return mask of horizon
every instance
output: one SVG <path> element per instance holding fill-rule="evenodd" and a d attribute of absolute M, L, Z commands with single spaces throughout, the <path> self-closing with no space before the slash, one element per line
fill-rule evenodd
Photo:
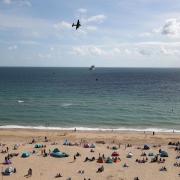
<path fill-rule="evenodd" d="M 1 52 L 0 66 L 17 67 L 18 66 L 29 67 L 88 67 L 93 64 L 97 67 L 118 67 L 136 68 L 140 67 L 153 68 L 180 68 L 180 12 L 180 1 L 176 0 L 172 3 L 172 0 L 144 0 L 124 1 L 115 0 L 112 2 L 107 0 L 91 1 L 93 0 L 71 2 L 54 0 L 53 2 L 49 0 L 44 1 L 42 0 L 0 0 L 0 54 Z M 77 31 L 71 27 L 72 23 L 76 23 L 77 19 L 80 19 L 81 26 Z"/>
<path fill-rule="evenodd" d="M 55 66 L 57 67 L 53 66 L 0 66 L 0 68 L 90 68 L 87 66 Z M 180 67 L 117 67 L 113 66 L 109 67 L 98 66 L 94 67 L 97 68 L 112 69 L 180 69 Z"/>

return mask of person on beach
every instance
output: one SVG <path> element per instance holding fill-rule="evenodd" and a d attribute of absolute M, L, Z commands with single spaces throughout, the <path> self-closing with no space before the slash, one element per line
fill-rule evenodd
<path fill-rule="evenodd" d="M 58 174 L 54 177 L 56 178 L 63 177 L 60 173 L 56 173 Z"/>
<path fill-rule="evenodd" d="M 45 142 L 48 142 L 48 139 L 45 135 Z"/>
<path fill-rule="evenodd" d="M 32 169 L 30 168 L 29 167 L 27 175 L 23 176 L 26 177 L 27 177 L 27 178 L 32 176 Z"/>
<path fill-rule="evenodd" d="M 76 156 L 74 154 L 74 163 L 76 160 Z"/>

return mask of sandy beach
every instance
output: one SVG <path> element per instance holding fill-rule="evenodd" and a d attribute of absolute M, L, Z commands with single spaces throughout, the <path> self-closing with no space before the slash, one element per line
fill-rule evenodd
<path fill-rule="evenodd" d="M 4 171 L 8 167 L 16 168 L 16 172 L 9 176 L 1 176 L 0 179 L 4 179 L 17 180 L 26 179 L 25 175 L 26 175 L 30 167 L 32 170 L 32 176 L 28 178 L 35 180 L 44 180 L 55 179 L 56 174 L 60 173 L 63 177 L 56 178 L 65 180 L 69 177 L 74 180 L 89 179 L 93 180 L 98 179 L 102 180 L 106 179 L 121 180 L 133 180 L 136 176 L 141 180 L 159 180 L 161 179 L 166 180 L 179 179 L 179 175 L 180 171 L 178 167 L 173 166 L 175 162 L 179 163 L 175 156 L 179 155 L 178 151 L 175 151 L 175 146 L 168 146 L 169 141 L 176 142 L 180 139 L 180 134 L 172 133 L 155 133 L 154 137 L 152 133 L 124 132 L 86 132 L 54 131 L 21 130 L 15 129 L 17 130 L 0 130 L 0 141 L 1 145 L 0 148 L 1 154 L 0 152 L 1 171 Z M 43 157 L 42 153 L 42 149 L 45 149 L 48 155 L 50 149 L 51 153 L 56 147 L 61 151 L 67 153 L 70 157 L 61 158 L 57 158 L 47 155 L 47 157 Z M 168 152 L 168 157 L 163 158 L 166 162 L 151 162 L 152 157 L 148 156 L 149 153 L 159 154 L 159 149 Z M 105 163 L 107 157 L 111 157 L 113 152 L 117 152 L 119 154 L 120 162 Z M 14 153 L 19 153 L 19 155 L 9 159 L 13 164 L 5 165 L 3 164 L 5 156 Z M 98 163 L 97 159 L 104 154 L 105 158 L 103 163 Z M 30 152 L 30 157 L 22 158 L 21 156 L 23 152 Z M 95 144 L 95 148 L 88 148 L 84 148 L 84 144 L 88 144 Z M 42 148 L 34 148 L 36 144 L 42 144 L 47 147 Z M 95 157 L 95 161 L 90 161 L 84 162 L 86 157 L 90 158 Z M 142 160 L 146 158 L 148 159 L 146 163 L 136 162 L 136 159 Z M 104 170 L 105 171 L 97 173 L 97 171 L 103 164 Z M 144 144 L 146 144 L 151 148 L 148 150 L 143 150 Z M 65 139 L 73 145 L 63 145 Z M 168 171 L 160 171 L 160 168 L 165 166 Z M 128 152 L 132 152 L 132 158 L 127 158 Z M 19 144 L 19 147 L 14 151 L 14 144 Z M 81 155 L 76 157 L 74 161 L 74 156 L 77 152 Z M 8 153 L 2 153 L 2 151 L 7 149 L 8 146 Z M 47 138 L 48 142 L 45 142 L 45 135 Z M 141 156 L 144 152 L 147 156 Z M 35 142 L 30 144 L 34 138 Z M 127 167 L 122 167 L 126 163 Z M 77 173 L 80 171 L 85 173 Z M 112 148 L 118 148 L 116 150 Z"/>

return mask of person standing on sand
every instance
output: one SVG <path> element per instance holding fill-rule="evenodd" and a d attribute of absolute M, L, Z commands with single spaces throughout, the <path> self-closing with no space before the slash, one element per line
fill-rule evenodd
<path fill-rule="evenodd" d="M 74 163 L 76 160 L 76 156 L 74 154 Z"/>
<path fill-rule="evenodd" d="M 154 137 L 155 133 L 153 130 L 153 135 Z"/>

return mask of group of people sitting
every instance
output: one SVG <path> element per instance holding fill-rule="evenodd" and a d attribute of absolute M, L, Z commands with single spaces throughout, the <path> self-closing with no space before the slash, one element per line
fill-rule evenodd
<path fill-rule="evenodd" d="M 100 173 L 104 171 L 104 166 L 102 165 L 99 169 L 98 167 L 97 173 Z"/>
<path fill-rule="evenodd" d="M 160 168 L 160 171 L 167 171 L 167 168 L 164 166 Z"/>
<path fill-rule="evenodd" d="M 136 162 L 141 163 L 146 163 L 148 160 L 147 156 L 146 158 L 140 159 L 136 159 Z"/>
<path fill-rule="evenodd" d="M 58 174 L 54 177 L 56 178 L 63 177 L 60 173 L 56 173 Z"/>
<path fill-rule="evenodd" d="M 8 153 L 9 149 L 8 145 L 4 150 L 2 149 L 1 153 Z"/>
<path fill-rule="evenodd" d="M 151 159 L 152 164 L 154 162 L 160 163 L 164 163 L 165 161 L 165 159 L 159 158 L 158 159 L 158 155 L 155 155 L 154 158 Z"/>
<path fill-rule="evenodd" d="M 90 158 L 86 157 L 84 161 L 85 162 L 90 161 L 94 161 L 95 159 L 95 157 Z"/>
<path fill-rule="evenodd" d="M 180 167 L 180 163 L 177 162 L 175 163 L 174 164 L 175 167 Z"/>

